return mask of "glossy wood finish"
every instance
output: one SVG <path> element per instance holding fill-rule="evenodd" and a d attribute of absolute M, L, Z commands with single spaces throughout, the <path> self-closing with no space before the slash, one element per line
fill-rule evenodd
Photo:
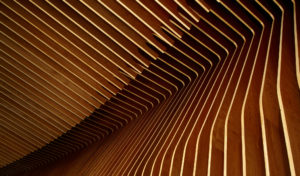
<path fill-rule="evenodd" d="M 206 0 L 193 1 L 177 0 L 135 1 L 119 0 L 51 1 L 1 1 L 1 129 L 0 172 L 9 175 L 23 174 L 28 175 L 294 175 L 300 175 L 300 159 L 300 121 L 299 24 L 299 3 L 294 1 L 273 0 L 240 1 L 220 0 L 216 1 Z"/>

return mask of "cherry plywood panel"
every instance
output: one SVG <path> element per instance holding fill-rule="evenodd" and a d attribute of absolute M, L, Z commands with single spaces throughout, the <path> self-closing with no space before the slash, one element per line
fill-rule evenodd
<path fill-rule="evenodd" d="M 9 175 L 210 175 L 299 175 L 299 127 L 300 123 L 299 64 L 299 22 L 298 3 L 294 1 L 274 1 L 258 0 L 251 2 L 244 0 L 237 1 L 221 0 L 159 0 L 151 1 L 141 0 L 135 1 L 123 0 L 109 1 L 105 0 L 67 1 L 5 1 L 1 3 L 1 68 L 1 88 L 0 131 L 1 135 L 0 174 Z"/>

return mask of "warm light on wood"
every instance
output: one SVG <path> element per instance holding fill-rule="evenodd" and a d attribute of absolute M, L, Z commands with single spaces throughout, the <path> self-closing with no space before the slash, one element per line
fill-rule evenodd
<path fill-rule="evenodd" d="M 270 1 L 258 0 L 251 2 L 247 0 L 231 1 L 223 0 L 69 0 L 1 0 L 0 58 L 0 175 L 144 175 L 290 175 L 295 176 L 300 174 L 300 90 L 299 34 L 300 24 L 299 2 L 279 0 Z"/>

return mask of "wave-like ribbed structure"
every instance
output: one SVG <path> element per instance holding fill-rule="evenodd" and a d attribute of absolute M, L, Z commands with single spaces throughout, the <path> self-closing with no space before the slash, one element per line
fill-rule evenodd
<path fill-rule="evenodd" d="M 0 175 L 215 175 L 300 175 L 300 70 L 299 55 L 300 3 L 295 1 L 275 0 L 238 1 L 222 0 L 157 0 L 153 1 L 145 0 L 92 0 L 76 1 L 72 0 L 22 1 L 1 0 L 1 38 L 0 47 L 1 59 L 0 72 L 1 76 L 0 141 Z"/>

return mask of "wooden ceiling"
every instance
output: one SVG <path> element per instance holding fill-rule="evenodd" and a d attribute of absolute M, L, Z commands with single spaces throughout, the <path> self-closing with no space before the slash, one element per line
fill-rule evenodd
<path fill-rule="evenodd" d="M 116 0 L 86 0 L 80 1 L 62 0 L 2 0 L 0 4 L 1 8 L 0 72 L 1 76 L 0 135 L 0 174 L 13 175 L 31 171 L 33 175 L 73 175 L 78 172 L 82 175 L 254 175 L 300 175 L 300 91 L 299 34 L 300 22 L 299 3 L 293 1 L 273 0 L 242 1 L 180 0 Z M 54 161 L 77 153 L 84 148 L 88 148 L 72 162 L 53 164 Z M 47 166 L 52 162 L 53 168 L 33 171 L 40 166 Z M 93 143 L 98 143 L 97 147 L 89 146 Z"/>

